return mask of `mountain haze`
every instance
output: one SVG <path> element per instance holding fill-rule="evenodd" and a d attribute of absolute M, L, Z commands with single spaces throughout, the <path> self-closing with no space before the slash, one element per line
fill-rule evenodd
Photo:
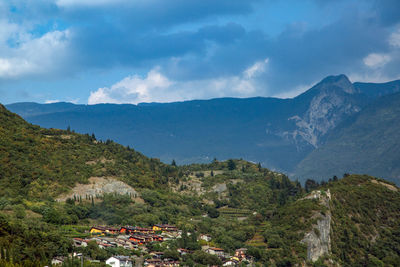
<path fill-rule="evenodd" d="M 147 155 L 159 158 L 165 162 L 171 162 L 174 158 L 180 165 L 195 162 L 209 162 L 213 159 L 242 158 L 255 162 L 261 162 L 264 166 L 291 174 L 295 174 L 296 166 L 314 150 L 323 146 L 329 133 L 337 126 L 362 110 L 366 105 L 371 104 L 380 97 L 400 90 L 400 80 L 383 84 L 351 83 L 345 75 L 337 76 L 329 76 L 302 94 L 292 99 L 265 98 L 261 97 L 243 99 L 226 98 L 168 103 L 159 103 L 132 105 L 99 104 L 95 105 L 75 105 L 68 103 L 42 104 L 30 103 L 15 103 L 7 106 L 10 110 L 19 114 L 30 122 L 44 127 L 65 129 L 69 126 L 74 130 L 81 133 L 96 133 L 97 137 L 104 140 L 111 139 L 122 144 L 132 146 Z"/>

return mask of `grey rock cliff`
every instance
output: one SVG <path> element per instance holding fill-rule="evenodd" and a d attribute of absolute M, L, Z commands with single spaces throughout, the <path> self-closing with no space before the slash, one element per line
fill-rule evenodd
<path fill-rule="evenodd" d="M 330 237 L 331 227 L 331 214 L 329 209 L 325 214 L 318 214 L 319 218 L 316 225 L 314 225 L 312 230 L 304 235 L 305 236 L 301 242 L 307 245 L 307 259 L 314 262 L 318 260 L 321 256 L 330 254 L 331 248 L 331 241 Z M 319 199 L 320 203 L 325 206 L 329 208 L 329 202 L 331 198 L 330 190 L 326 191 L 328 192 L 314 191 L 305 199 Z"/>
<path fill-rule="evenodd" d="M 345 75 L 341 75 L 337 76 L 332 76 L 325 79 L 319 83 L 307 92 L 299 97 L 302 98 L 310 98 L 308 108 L 304 114 L 298 114 L 288 118 L 288 120 L 293 122 L 295 126 L 293 131 L 284 132 L 285 137 L 291 139 L 297 144 L 305 142 L 317 148 L 322 137 L 335 127 L 348 116 L 358 112 L 361 110 L 361 105 L 358 104 L 353 95 L 357 93 L 353 85 Z"/>

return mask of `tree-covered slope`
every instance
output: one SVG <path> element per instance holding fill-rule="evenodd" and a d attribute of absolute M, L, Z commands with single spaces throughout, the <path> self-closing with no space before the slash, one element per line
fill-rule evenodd
<path fill-rule="evenodd" d="M 0 106 L 0 159 L 1 163 L 0 176 L 1 189 L 0 204 L 0 251 L 6 249 L 9 259 L 15 263 L 29 264 L 38 260 L 37 266 L 47 264 L 52 257 L 66 255 L 73 250 L 71 237 L 85 236 L 84 230 L 95 224 L 151 226 L 157 223 L 166 223 L 175 224 L 196 233 L 212 234 L 217 245 L 229 251 L 245 246 L 245 242 L 253 237 L 255 230 L 253 213 L 266 214 L 267 208 L 272 210 L 294 200 L 297 194 L 302 193 L 300 185 L 289 181 L 287 177 L 270 171 L 254 164 L 239 160 L 226 162 L 215 161 L 211 164 L 178 167 L 164 164 L 110 141 L 98 143 L 93 136 L 77 134 L 66 130 L 44 129 L 27 123 L 23 119 Z M 83 194 L 63 201 L 53 201 L 61 194 L 67 192 L 79 184 L 89 183 L 89 177 L 112 177 L 133 186 L 140 194 L 139 200 L 128 195 L 108 194 L 89 198 Z M 204 193 L 200 193 L 187 187 L 186 183 L 195 177 L 199 175 Z M 241 221 L 225 216 L 227 208 L 237 214 L 244 214 L 246 221 Z M 100 251 L 95 258 L 102 260 L 116 252 L 112 250 Z M 216 184 L 225 184 L 225 189 L 220 192 L 213 189 Z M 204 177 L 200 173 L 215 171 L 215 175 Z"/>
<path fill-rule="evenodd" d="M 331 237 L 332 247 L 332 257 L 344 266 L 400 266 L 400 192 L 398 187 L 386 181 L 363 175 L 350 175 L 336 182 L 331 182 L 323 188 L 329 188 L 332 195 L 331 207 L 332 219 L 332 233 Z"/>
<path fill-rule="evenodd" d="M 211 258 L 200 249 L 204 242 L 195 240 L 199 234 L 209 234 L 212 238 L 210 245 L 220 247 L 231 254 L 238 248 L 246 247 L 256 263 L 277 266 L 334 266 L 338 263 L 347 266 L 399 266 L 399 215 L 400 206 L 399 189 L 392 184 L 367 176 L 351 175 L 339 180 L 332 180 L 318 187 L 315 183 L 309 183 L 305 191 L 298 182 L 291 181 L 285 175 L 263 168 L 259 165 L 242 160 L 214 161 L 209 164 L 196 164 L 181 166 L 167 165 L 112 142 L 98 142 L 93 137 L 60 130 L 45 129 L 32 125 L 0 106 L 0 157 L 1 161 L 0 230 L 0 250 L 8 252 L 0 264 L 7 262 L 19 263 L 25 266 L 44 266 L 55 256 L 66 256 L 74 250 L 71 237 L 88 237 L 87 230 L 93 225 L 133 225 L 145 227 L 160 223 L 168 223 L 192 234 L 191 239 L 179 238 L 163 244 L 149 244 L 149 249 L 171 253 L 178 248 L 190 249 L 194 253 L 180 259 L 183 264 L 201 266 L 208 264 L 223 264 L 218 258 Z M 109 194 L 89 198 L 82 195 L 62 201 L 53 200 L 62 193 L 68 192 L 79 183 L 86 183 L 91 176 L 108 177 L 123 181 L 137 189 L 141 199 L 133 198 L 129 195 Z M 130 255 L 137 252 L 117 248 L 103 250 L 94 244 L 78 250 L 95 259 L 104 261 L 109 256 L 119 253 Z"/>
<path fill-rule="evenodd" d="M 167 166 L 154 159 L 150 159 L 133 150 L 110 141 L 104 142 L 98 142 L 94 136 L 77 134 L 72 132 L 52 129 L 45 129 L 29 124 L 17 115 L 10 112 L 0 105 L 0 190 L 2 196 L 14 196 L 21 195 L 36 198 L 53 197 L 68 190 L 78 182 L 87 183 L 89 178 L 94 176 L 110 176 L 117 177 L 133 186 L 146 187 L 155 187 L 166 182 L 162 182 Z"/>
<path fill-rule="evenodd" d="M 386 96 L 372 103 L 351 119 L 340 125 L 328 136 L 326 143 L 314 151 L 301 162 L 297 167 L 296 176 L 304 179 L 309 178 L 320 180 L 326 179 L 335 175 L 340 176 L 345 173 L 364 173 L 388 179 L 400 184 L 400 94 L 397 93 L 392 95 Z"/>

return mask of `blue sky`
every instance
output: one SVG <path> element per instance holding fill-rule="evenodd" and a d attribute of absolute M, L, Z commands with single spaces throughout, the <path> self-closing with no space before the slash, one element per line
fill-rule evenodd
<path fill-rule="evenodd" d="M 221 97 L 241 97 L 264 96 L 293 97 L 308 88 L 326 76 L 344 73 L 353 81 L 365 81 L 382 82 L 400 78 L 400 1 L 394 0 L 338 0 L 334 1 L 320 0 L 197 0 L 6 0 L 0 2 L 0 102 L 4 104 L 26 101 L 44 102 L 65 101 L 87 104 L 112 103 L 164 102 Z"/>

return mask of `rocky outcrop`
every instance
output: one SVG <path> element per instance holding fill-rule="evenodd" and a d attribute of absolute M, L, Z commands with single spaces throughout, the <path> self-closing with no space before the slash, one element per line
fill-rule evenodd
<path fill-rule="evenodd" d="M 88 184 L 78 184 L 67 194 L 61 196 L 56 200 L 60 201 L 64 201 L 68 198 L 80 197 L 84 199 L 89 196 L 94 197 L 101 196 L 105 194 L 113 193 L 123 195 L 128 195 L 133 198 L 138 198 L 139 196 L 138 192 L 133 188 L 127 184 L 112 177 L 91 177 Z"/>
<path fill-rule="evenodd" d="M 304 114 L 298 114 L 288 118 L 288 120 L 294 122 L 295 126 L 295 130 L 283 133 L 287 138 L 291 139 L 297 144 L 305 142 L 317 148 L 320 142 L 321 137 L 337 126 L 342 121 L 349 116 L 360 111 L 361 110 L 361 106 L 357 104 L 356 97 L 353 97 L 357 92 L 353 85 L 344 74 L 337 76 L 332 76 L 325 79 L 319 83 L 307 92 L 298 98 L 308 98 L 309 104 L 308 108 Z"/>
<path fill-rule="evenodd" d="M 308 196 L 304 199 L 319 199 L 321 205 L 328 207 L 328 211 L 323 214 L 322 213 L 314 214 L 319 218 L 316 225 L 313 225 L 313 229 L 305 235 L 301 242 L 307 245 L 307 259 L 314 262 L 318 260 L 321 256 L 329 254 L 331 249 L 331 241 L 330 237 L 331 225 L 331 219 L 330 204 L 329 204 L 331 197 L 330 191 L 325 192 L 318 190 L 319 191 L 314 191 Z"/>

